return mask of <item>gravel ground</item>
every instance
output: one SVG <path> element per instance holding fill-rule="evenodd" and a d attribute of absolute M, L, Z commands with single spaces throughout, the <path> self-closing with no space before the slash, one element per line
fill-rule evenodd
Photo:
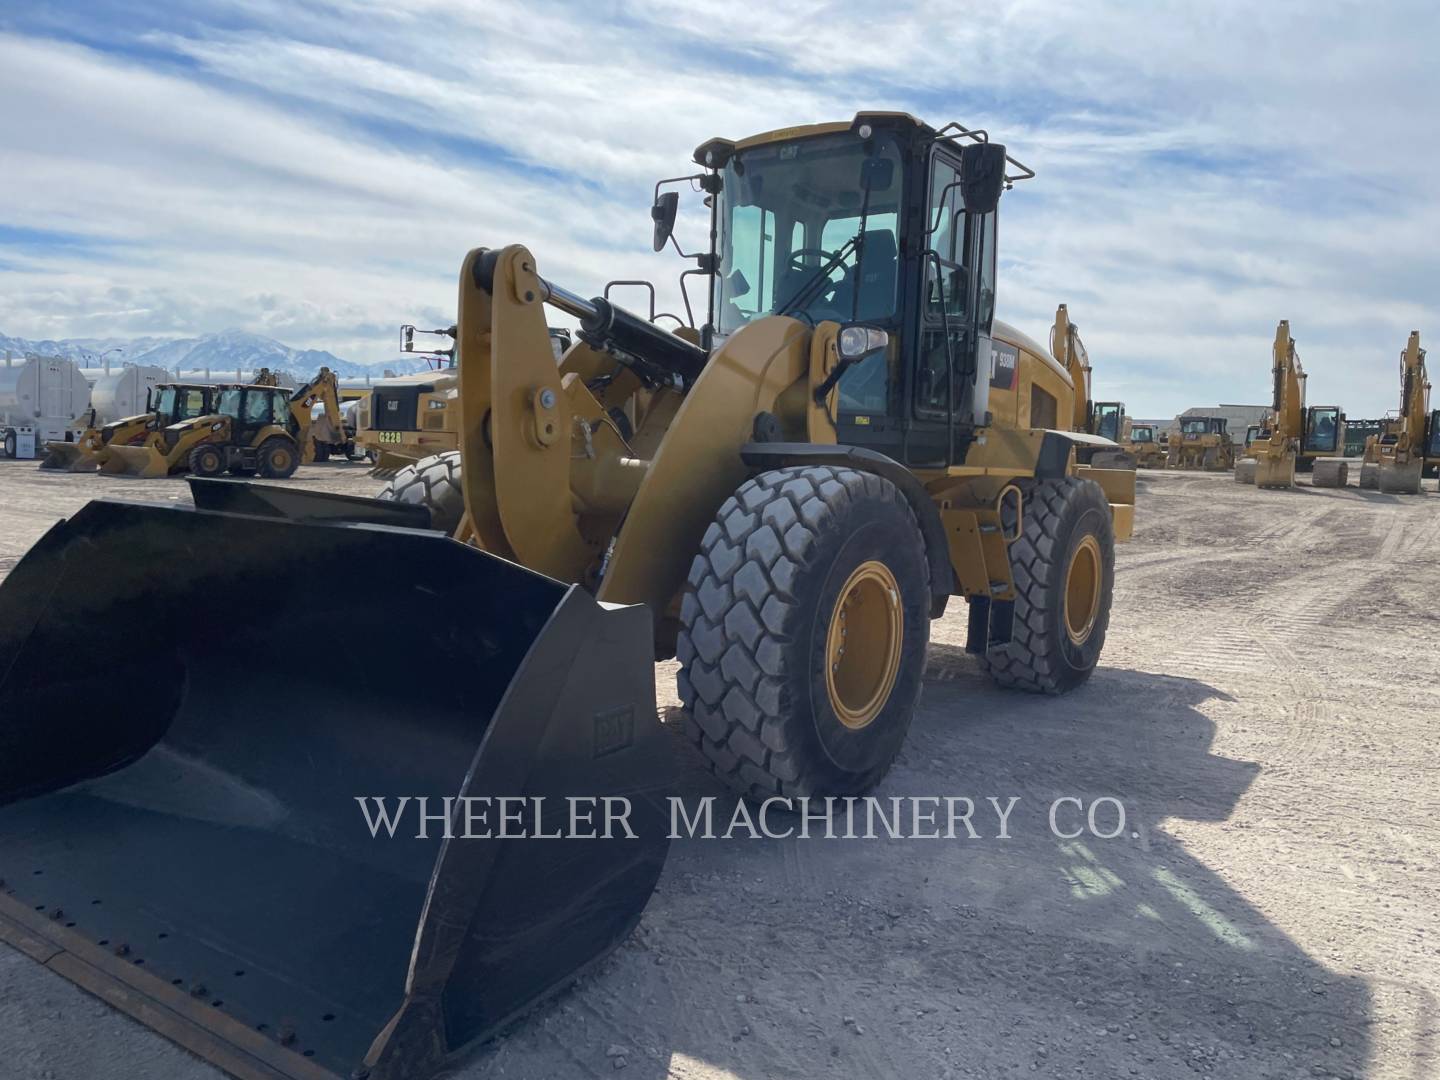
<path fill-rule="evenodd" d="M 457 1077 L 797 1078 L 806 1077 L 1365 1077 L 1414 1080 L 1439 1076 L 1436 994 L 1440 987 L 1440 788 L 1435 760 L 1440 633 L 1433 596 L 1440 564 L 1440 499 L 1358 491 L 1261 492 L 1216 474 L 1141 473 L 1136 539 L 1119 549 L 1115 608 L 1102 667 L 1084 689 L 1058 700 L 995 691 L 963 651 L 963 604 L 935 626 L 924 696 L 904 753 L 880 796 L 970 795 L 980 839 L 679 841 L 637 934 L 594 972 L 456 1066 Z M 0 945 L 0 1077 L 66 1079 L 215 1077 L 214 1071 L 25 958 Z M 183 483 L 38 473 L 31 463 L 0 461 L 0 572 L 8 569 L 52 522 L 97 495 L 183 501 Z M 1115 839 L 1058 839 L 1046 824 L 1053 799 L 1120 799 L 1128 825 Z M 291 483 L 367 495 L 381 487 L 357 466 L 306 466 Z M 984 797 L 1019 797 L 1002 840 Z M 698 764 L 683 781 L 688 795 L 719 794 Z M 675 705 L 673 666 L 657 667 L 660 703 Z"/>

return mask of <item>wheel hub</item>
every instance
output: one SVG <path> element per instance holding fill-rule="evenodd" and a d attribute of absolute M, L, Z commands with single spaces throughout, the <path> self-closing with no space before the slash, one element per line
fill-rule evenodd
<path fill-rule="evenodd" d="M 1081 645 L 1087 640 L 1093 630 L 1100 605 L 1102 572 L 1103 563 L 1098 543 L 1093 535 L 1084 536 L 1072 556 L 1066 577 L 1064 608 L 1064 618 L 1067 635 L 1074 644 Z"/>
<path fill-rule="evenodd" d="M 903 638 L 903 612 L 898 584 L 892 572 L 882 561 L 870 560 L 855 568 L 841 589 L 831 616 L 826 649 L 826 682 L 830 703 L 840 723 L 852 730 L 864 729 L 880 714 L 891 693 L 899 669 Z"/>

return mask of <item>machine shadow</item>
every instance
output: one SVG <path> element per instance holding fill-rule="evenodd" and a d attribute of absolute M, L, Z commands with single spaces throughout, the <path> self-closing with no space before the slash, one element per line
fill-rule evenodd
<path fill-rule="evenodd" d="M 1211 752 L 1216 726 L 1204 709 L 1231 707 L 1230 697 L 1201 681 L 1102 667 L 1086 686 L 1059 700 L 997 690 L 958 646 L 932 644 L 923 694 L 903 756 L 875 794 L 881 799 L 969 797 L 976 839 L 855 838 L 680 839 L 638 932 L 591 977 L 465 1064 L 460 1075 L 479 1077 L 490 1066 L 516 1076 L 608 1074 L 607 1052 L 626 1050 L 625 1076 L 659 1080 L 701 1063 L 746 1080 L 835 1076 L 1194 1076 L 1363 1075 L 1369 1054 L 1370 990 L 1362 980 L 1337 975 L 1307 953 L 1177 838 L 1189 822 L 1227 822 L 1261 767 Z M 1084 807 L 1108 796 L 1124 804 L 1126 828 L 1113 838 L 1055 836 L 1048 815 L 1055 799 L 1079 799 Z M 723 830 L 736 806 L 677 737 L 686 799 L 715 795 L 715 830 Z M 1073 803 L 1063 803 L 1056 822 L 1068 834 L 1087 824 Z M 1113 804 L 1100 804 L 1096 824 L 1108 834 L 1117 822 Z M 1015 802 L 1002 837 L 992 798 Z M 774 815 L 772 833 L 797 824 L 796 815 Z"/>

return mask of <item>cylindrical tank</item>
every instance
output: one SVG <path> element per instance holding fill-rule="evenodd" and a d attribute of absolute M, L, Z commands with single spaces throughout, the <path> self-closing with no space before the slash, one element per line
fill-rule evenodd
<path fill-rule="evenodd" d="M 197 384 L 213 385 L 243 383 L 250 384 L 258 374 L 257 369 L 210 368 L 208 369 L 188 369 L 174 373 L 170 377 L 169 381 Z M 293 389 L 299 385 L 295 377 L 286 371 L 271 369 L 276 378 L 278 386 Z"/>
<path fill-rule="evenodd" d="M 53 437 L 53 431 L 74 428 L 88 409 L 89 387 L 78 364 L 66 359 L 53 357 L 6 361 L 0 369 L 0 426 L 34 428 L 45 437 Z"/>
<path fill-rule="evenodd" d="M 102 425 L 127 417 L 139 415 L 146 411 L 150 387 L 173 380 L 165 368 L 147 365 L 130 365 L 119 369 L 112 369 L 110 374 L 100 373 L 91 386 L 90 403 L 96 414 L 96 425 Z"/>

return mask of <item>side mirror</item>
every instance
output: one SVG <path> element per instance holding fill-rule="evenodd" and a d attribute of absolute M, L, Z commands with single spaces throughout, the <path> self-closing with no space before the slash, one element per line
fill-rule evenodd
<path fill-rule="evenodd" d="M 653 251 L 660 252 L 672 236 L 678 211 L 679 193 L 672 191 L 660 193 L 651 209 L 653 225 Z"/>
<path fill-rule="evenodd" d="M 981 214 L 995 211 L 1005 183 L 1006 155 L 1004 145 L 989 143 L 968 143 L 961 150 L 961 192 L 966 212 Z"/>

